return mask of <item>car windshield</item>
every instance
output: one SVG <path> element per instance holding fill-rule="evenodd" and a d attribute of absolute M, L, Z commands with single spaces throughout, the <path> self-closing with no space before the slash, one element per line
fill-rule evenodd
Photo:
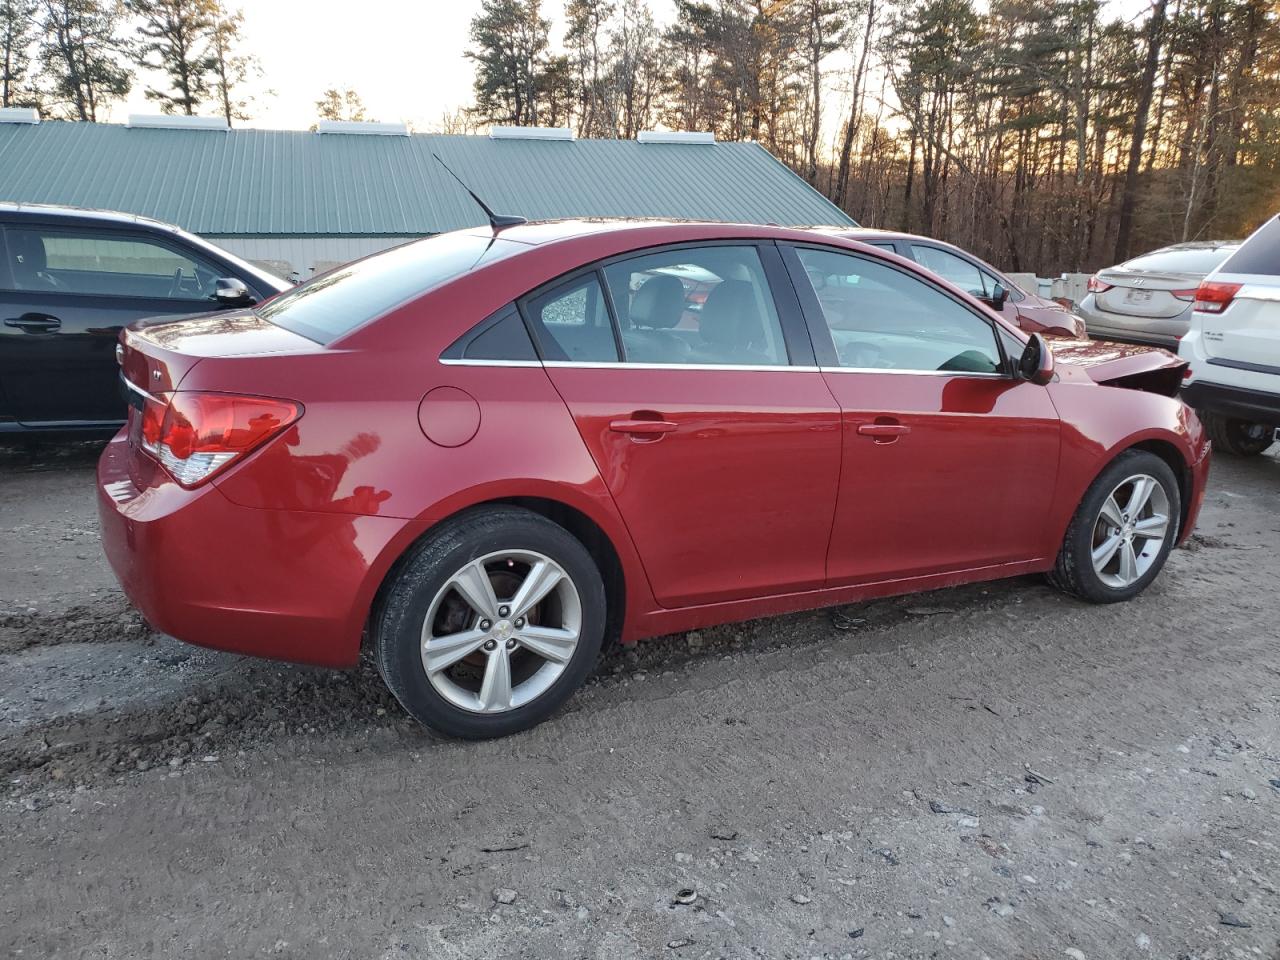
<path fill-rule="evenodd" d="M 305 283 L 261 306 L 258 311 L 265 320 L 321 343 L 329 343 L 369 321 L 447 281 L 518 250 L 520 245 L 476 233 L 449 233 L 406 244 L 338 268 Z"/>
<path fill-rule="evenodd" d="M 1124 263 L 1123 267 L 1128 270 L 1170 273 L 1207 274 L 1219 266 L 1237 247 L 1224 245 L 1219 247 L 1173 248 L 1159 250 L 1135 258 Z"/>

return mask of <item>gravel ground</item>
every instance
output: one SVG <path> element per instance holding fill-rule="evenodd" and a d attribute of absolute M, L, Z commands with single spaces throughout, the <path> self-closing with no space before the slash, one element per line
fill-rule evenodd
<path fill-rule="evenodd" d="M 407 720 L 370 669 L 329 673 L 198 650 L 152 632 L 122 601 L 96 544 L 90 445 L 0 456 L 0 956 L 117 958 L 664 957 L 1280 958 L 1280 599 L 1280 456 L 1217 461 L 1199 534 L 1138 601 L 1099 609 L 1068 599 L 1030 578 L 667 637 L 615 655 L 561 715 L 530 733 L 480 745 L 436 740 Z"/>

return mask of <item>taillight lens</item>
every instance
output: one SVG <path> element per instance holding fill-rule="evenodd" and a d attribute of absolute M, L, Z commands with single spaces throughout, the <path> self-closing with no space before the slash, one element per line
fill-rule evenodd
<path fill-rule="evenodd" d="M 1090 277 L 1087 283 L 1087 290 L 1091 293 L 1101 293 L 1110 289 L 1114 286 L 1101 280 L 1095 275 Z"/>
<path fill-rule="evenodd" d="M 1176 290 L 1170 291 L 1172 296 L 1179 300 L 1187 302 L 1193 302 L 1196 298 L 1198 288 Z"/>
<path fill-rule="evenodd" d="M 141 431 L 142 446 L 184 487 L 195 487 L 258 447 L 296 421 L 303 411 L 301 405 L 285 400 L 214 393 L 176 392 L 169 396 L 167 404 L 153 399 L 147 400 L 142 415 Z"/>
<path fill-rule="evenodd" d="M 1195 292 L 1194 309 L 1203 312 L 1213 314 L 1220 314 L 1228 307 L 1242 284 L 1206 281 L 1201 283 Z"/>

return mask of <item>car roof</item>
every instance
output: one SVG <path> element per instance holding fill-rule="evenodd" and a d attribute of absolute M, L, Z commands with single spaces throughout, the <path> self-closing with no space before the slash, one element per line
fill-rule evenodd
<path fill-rule="evenodd" d="M 680 237 L 690 240 L 721 238 L 812 240 L 814 228 L 691 220 L 632 218 L 578 218 L 536 221 L 498 229 L 501 239 L 533 246 L 538 246 L 590 236 L 610 235 L 621 240 L 628 234 L 635 234 L 638 245 L 643 245 L 646 233 L 663 233 L 663 242 L 679 242 Z M 466 231 L 475 235 L 488 235 L 493 231 L 487 227 L 476 227 Z"/>
<path fill-rule="evenodd" d="M 126 224 L 139 225 L 179 233 L 186 233 L 176 226 L 156 219 L 125 212 L 61 205 L 8 201 L 0 201 L 0 214 L 30 214 L 42 217 L 87 219 Z"/>

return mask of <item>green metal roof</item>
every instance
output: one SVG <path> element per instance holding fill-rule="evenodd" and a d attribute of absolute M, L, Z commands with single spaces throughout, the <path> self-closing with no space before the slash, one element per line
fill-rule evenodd
<path fill-rule="evenodd" d="M 0 200 L 61 204 L 123 211 L 157 218 L 205 235 L 415 235 L 439 232 L 485 223 L 482 212 L 431 156 L 437 152 L 495 211 L 536 219 L 572 217 L 660 217 L 789 225 L 850 224 L 854 222 L 757 143 L 676 144 L 610 140 L 501 140 L 483 136 L 324 134 L 299 131 L 154 129 L 95 123 L 44 122 L 37 124 L 0 123 Z"/>

